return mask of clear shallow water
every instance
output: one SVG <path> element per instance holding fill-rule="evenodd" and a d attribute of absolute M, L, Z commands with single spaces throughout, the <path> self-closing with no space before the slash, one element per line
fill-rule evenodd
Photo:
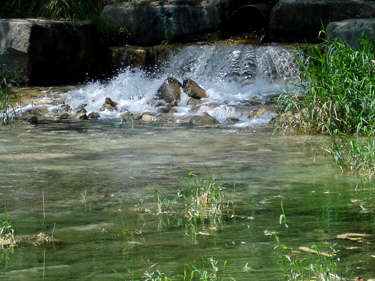
<path fill-rule="evenodd" d="M 319 137 L 273 135 L 271 127 L 251 127 L 239 130 L 227 127 L 213 128 L 195 128 L 191 126 L 150 124 L 134 127 L 108 128 L 106 121 L 77 123 L 72 122 L 8 127 L 0 127 L 0 209 L 6 206 L 16 234 L 22 239 L 7 264 L 1 259 L 0 278 L 7 280 L 117 280 L 112 268 L 127 278 L 131 278 L 130 270 L 139 279 L 152 264 L 170 277 L 183 273 L 183 264 L 195 261 L 198 268 L 202 265 L 202 258 L 218 258 L 220 267 L 226 259 L 230 275 L 239 280 L 283 280 L 283 275 L 278 269 L 278 259 L 274 249 L 276 239 L 263 233 L 267 230 L 279 232 L 282 243 L 295 249 L 301 246 L 310 247 L 315 244 L 323 250 L 325 241 L 337 245 L 344 275 L 351 278 L 358 275 L 368 278 L 375 276 L 374 247 L 370 244 L 336 239 L 336 235 L 349 232 L 374 234 L 373 190 L 365 180 L 362 186 L 356 177 L 341 174 L 328 164 L 330 160 L 317 156 L 308 138 L 319 140 Z M 197 235 L 195 239 L 185 222 L 172 215 L 157 215 L 157 200 L 154 188 L 171 199 L 186 183 L 185 178 L 190 170 L 201 178 L 207 178 L 206 167 L 223 181 L 227 198 L 235 202 L 236 219 L 224 219 L 223 227 L 213 232 L 208 225 L 200 225 L 199 231 L 206 235 Z M 44 192 L 46 217 L 45 224 L 48 233 L 61 242 L 35 246 L 25 240 L 24 235 L 36 235 L 41 231 L 43 218 L 42 192 Z M 288 220 L 289 230 L 279 223 L 281 199 L 283 200 Z M 355 200 L 359 200 L 371 212 L 364 212 Z M 242 271 L 246 263 L 252 268 L 249 272 Z M 353 246 L 360 247 L 355 250 L 344 249 Z M 251 215 L 255 220 L 248 220 Z"/>

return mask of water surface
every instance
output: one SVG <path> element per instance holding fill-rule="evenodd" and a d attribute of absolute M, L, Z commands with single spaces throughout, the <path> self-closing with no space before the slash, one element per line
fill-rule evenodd
<path fill-rule="evenodd" d="M 278 231 L 282 243 L 297 250 L 301 246 L 310 247 L 315 244 L 324 251 L 326 244 L 336 245 L 343 275 L 351 278 L 358 275 L 368 278 L 375 276 L 375 264 L 373 240 L 358 242 L 337 239 L 336 235 L 348 232 L 374 234 L 373 191 L 370 183 L 339 171 L 330 165 L 330 159 L 320 155 L 312 144 L 325 138 L 317 136 L 296 136 L 274 135 L 272 126 L 239 128 L 228 127 L 194 127 L 178 124 L 136 124 L 133 129 L 130 124 L 120 128 L 108 128 L 109 121 L 95 121 L 75 122 L 69 121 L 32 125 L 18 125 L 14 127 L 0 127 L 0 209 L 6 207 L 16 235 L 22 240 L 10 255 L 8 263 L 1 257 L 0 278 L 7 280 L 119 280 L 112 268 L 129 280 L 142 278 L 144 272 L 158 269 L 171 277 L 183 273 L 184 264 L 195 262 L 198 269 L 203 266 L 202 259 L 213 258 L 219 261 L 219 268 L 227 261 L 228 274 L 238 280 L 283 280 L 283 275 L 279 268 L 279 258 L 274 248 L 276 244 L 274 237 L 264 234 L 273 231 Z M 185 179 L 190 171 L 201 178 L 208 179 L 207 169 L 222 181 L 226 200 L 234 202 L 235 218 L 224 217 L 222 225 L 214 229 L 206 222 L 193 231 L 183 216 L 172 214 L 158 214 L 156 190 L 171 199 L 187 184 Z M 33 245 L 26 237 L 36 237 L 44 226 L 46 233 L 57 239 L 55 243 Z M 279 223 L 281 199 L 283 200 L 289 228 Z M 43 194 L 44 198 L 45 220 L 43 225 Z M 251 269 L 246 273 L 243 268 L 247 264 Z"/>

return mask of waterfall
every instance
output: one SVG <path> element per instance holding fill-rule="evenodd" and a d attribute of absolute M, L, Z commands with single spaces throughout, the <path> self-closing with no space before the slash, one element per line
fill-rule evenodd
<path fill-rule="evenodd" d="M 151 105 L 149 101 L 154 99 L 157 92 L 163 81 L 169 77 L 174 77 L 182 82 L 184 78 L 192 79 L 207 91 L 208 98 L 202 100 L 201 105 L 194 110 L 187 103 L 188 97 L 183 93 L 180 105 L 176 107 L 176 112 L 175 116 L 181 119 L 198 114 L 202 112 L 207 112 L 222 123 L 229 117 L 240 119 L 238 126 L 245 126 L 251 124 L 263 124 L 269 121 L 275 114 L 269 112 L 259 115 L 255 118 L 251 117 L 248 112 L 254 104 L 261 105 L 266 104 L 270 97 L 281 93 L 293 91 L 294 87 L 287 81 L 298 79 L 299 71 L 294 59 L 296 49 L 291 47 L 285 47 L 278 45 L 264 45 L 258 46 L 247 44 L 208 44 L 206 45 L 189 45 L 182 47 L 180 51 L 168 60 L 154 73 L 124 69 L 108 83 L 89 83 L 86 87 L 68 92 L 64 97 L 65 103 L 75 108 L 85 104 L 88 111 L 99 111 L 107 96 L 118 103 L 118 110 L 114 112 L 106 111 L 100 113 L 103 118 L 117 118 L 125 111 L 129 111 L 135 114 L 146 112 L 157 114 L 157 109 Z"/>

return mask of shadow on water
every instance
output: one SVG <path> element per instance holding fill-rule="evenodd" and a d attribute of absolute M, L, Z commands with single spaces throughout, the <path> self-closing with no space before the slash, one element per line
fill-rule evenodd
<path fill-rule="evenodd" d="M 115 270 L 128 280 L 141 279 L 145 272 L 159 270 L 172 277 L 183 273 L 185 263 L 194 263 L 199 269 L 203 266 L 202 258 L 215 258 L 221 270 L 226 260 L 228 274 L 237 280 L 283 280 L 283 273 L 279 270 L 280 260 L 275 250 L 276 242 L 270 232 L 277 232 L 282 243 L 298 251 L 301 257 L 312 256 L 297 249 L 314 245 L 324 250 L 326 245 L 335 245 L 343 276 L 373 277 L 375 268 L 374 249 L 370 238 L 359 240 L 338 239 L 337 235 L 347 233 L 374 234 L 373 195 L 372 184 L 349 175 L 343 175 L 328 164 L 329 160 L 317 154 L 313 144 L 323 139 L 318 136 L 298 136 L 272 135 L 273 128 L 267 126 L 238 129 L 226 127 L 194 127 L 176 124 L 148 124 L 132 128 L 128 125 L 121 128 L 106 127 L 108 121 L 96 122 L 77 122 L 18 126 L 14 128 L 0 127 L 0 209 L 6 208 L 19 244 L 7 256 L 2 249 L 0 277 L 5 280 L 116 280 Z M 224 215 L 218 226 L 201 219 L 195 226 L 183 212 L 186 207 L 183 202 L 175 205 L 173 212 L 157 212 L 161 202 L 172 201 L 181 189 L 187 186 L 186 178 L 191 170 L 199 178 L 208 179 L 207 168 L 222 183 L 225 200 L 230 205 L 231 215 Z M 36 243 L 32 239 L 43 229 L 57 240 L 53 243 Z M 289 228 L 279 223 L 282 200 Z M 43 225 L 43 206 L 45 210 L 45 222 Z M 163 197 L 157 197 L 156 189 Z"/>

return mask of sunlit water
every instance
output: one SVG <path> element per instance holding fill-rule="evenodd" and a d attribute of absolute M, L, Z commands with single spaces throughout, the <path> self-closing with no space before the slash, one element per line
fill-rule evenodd
<path fill-rule="evenodd" d="M 35 125 L 0 126 L 0 210 L 8 209 L 8 219 L 3 212 L 0 219 L 12 220 L 12 227 L 19 242 L 13 250 L 5 249 L 0 252 L 0 280 L 119 280 L 113 269 L 128 280 L 144 280 L 146 271 L 153 272 L 157 270 L 176 280 L 182 280 L 185 264 L 210 269 L 207 258 L 218 260 L 220 275 L 238 280 L 285 280 L 280 268 L 281 257 L 277 255 L 275 238 L 269 233 L 277 232 L 282 243 L 296 251 L 301 247 L 317 246 L 324 252 L 327 245 L 334 245 L 340 274 L 351 279 L 360 275 L 366 278 L 374 278 L 375 258 L 372 235 L 361 242 L 337 239 L 337 235 L 348 232 L 374 235 L 373 192 L 372 183 L 347 174 L 342 174 L 317 149 L 324 137 L 314 136 L 287 136 L 273 133 L 273 128 L 267 125 L 275 112 L 252 118 L 242 112 L 244 107 L 251 107 L 254 99 L 264 105 L 273 95 L 296 91 L 287 81 L 298 79 L 298 69 L 294 62 L 295 49 L 274 45 L 265 46 L 212 44 L 185 47 L 152 74 L 127 68 L 110 81 L 92 83 L 62 95 L 62 101 L 74 108 L 84 105 L 88 112 L 99 111 L 107 96 L 118 103 L 118 112 L 102 111 L 100 120 L 41 122 Z M 233 126 L 195 127 L 183 122 L 171 124 L 138 122 L 125 124 L 121 127 L 110 127 L 111 122 L 123 112 L 142 113 L 146 111 L 156 114 L 157 109 L 149 105 L 163 81 L 170 75 L 178 79 L 191 78 L 207 91 L 208 97 L 198 111 L 192 113 L 184 94 L 175 114 L 179 120 L 205 111 L 223 123 L 228 116 L 240 119 L 239 124 Z M 173 212 L 158 215 L 157 191 L 168 202 L 187 186 L 186 178 L 191 171 L 199 178 L 208 179 L 208 170 L 223 184 L 226 203 L 230 203 L 230 216 L 223 216 L 221 225 L 213 225 L 200 221 L 194 229 L 182 202 L 177 203 Z M 42 230 L 57 240 L 53 243 L 37 244 L 35 238 Z M 284 206 L 288 229 L 280 218 L 282 201 Z M 298 257 L 314 260 L 314 255 L 299 251 Z M 60 105 L 40 102 L 41 106 L 47 106 L 51 111 Z M 225 260 L 227 273 L 222 272 Z"/>
<path fill-rule="evenodd" d="M 163 81 L 169 77 L 174 77 L 182 83 L 185 78 L 192 79 L 207 92 L 208 98 L 203 99 L 197 110 L 192 110 L 192 106 L 187 104 L 189 97 L 183 92 L 179 106 L 175 107 L 175 117 L 181 120 L 201 113 L 205 111 L 223 124 L 228 117 L 240 120 L 235 126 L 264 125 L 276 116 L 276 112 L 266 112 L 262 115 L 253 118 L 247 109 L 251 108 L 254 100 L 260 106 L 270 102 L 270 98 L 280 94 L 293 92 L 297 89 L 289 82 L 299 78 L 299 69 L 295 62 L 296 48 L 274 45 L 255 46 L 250 44 L 241 44 L 233 45 L 220 43 L 222 44 L 194 45 L 181 47 L 178 52 L 151 73 L 128 68 L 123 70 L 115 77 L 109 81 L 90 83 L 86 86 L 69 92 L 62 97 L 62 102 L 69 105 L 74 109 L 84 105 L 87 112 L 99 112 L 102 118 L 119 118 L 123 112 L 129 111 L 135 114 L 149 112 L 155 115 L 160 107 L 151 106 L 149 101 L 154 100 Z M 117 111 L 100 111 L 100 110 L 107 96 L 117 103 Z M 47 105 L 51 111 L 61 105 Z M 25 110 L 34 105 L 30 104 Z"/>
<path fill-rule="evenodd" d="M 296 250 L 301 246 L 310 247 L 314 245 L 325 251 L 325 243 L 335 245 L 343 275 L 353 280 L 354 276 L 375 277 L 375 264 L 373 239 L 361 242 L 336 239 L 336 235 L 348 232 L 374 234 L 373 191 L 369 183 L 349 175 L 343 175 L 330 164 L 330 159 L 320 155 L 312 145 L 322 137 L 296 136 L 273 135 L 272 127 L 249 127 L 241 130 L 231 127 L 197 128 L 186 125 L 138 124 L 133 128 L 128 124 L 120 129 L 107 127 L 109 121 L 90 121 L 77 123 L 67 122 L 10 127 L 0 126 L 0 209 L 6 207 L 16 235 L 21 241 L 5 262 L 6 255 L 1 256 L 0 280 L 119 280 L 112 268 L 128 280 L 141 279 L 145 271 L 159 270 L 171 278 L 183 273 L 185 263 L 203 267 L 202 259 L 213 258 L 219 261 L 219 269 L 223 270 L 223 262 L 227 261 L 227 274 L 238 280 L 285 280 L 279 268 L 280 258 L 274 248 L 276 244 L 275 238 L 265 234 L 277 230 L 282 243 Z M 191 170 L 199 177 L 208 179 L 207 168 L 223 183 L 226 199 L 234 202 L 235 218 L 225 218 L 222 225 L 216 229 L 200 223 L 195 237 L 185 218 L 174 214 L 157 215 L 157 199 L 155 190 L 171 199 L 187 184 L 185 179 Z M 45 224 L 46 232 L 58 239 L 55 243 L 34 245 L 26 240 L 25 235 L 36 236 L 43 228 L 43 194 L 44 192 Z M 289 228 L 279 223 L 282 199 Z M 300 252 L 301 257 L 313 257 Z M 245 265 L 251 269 L 244 270 Z"/>

